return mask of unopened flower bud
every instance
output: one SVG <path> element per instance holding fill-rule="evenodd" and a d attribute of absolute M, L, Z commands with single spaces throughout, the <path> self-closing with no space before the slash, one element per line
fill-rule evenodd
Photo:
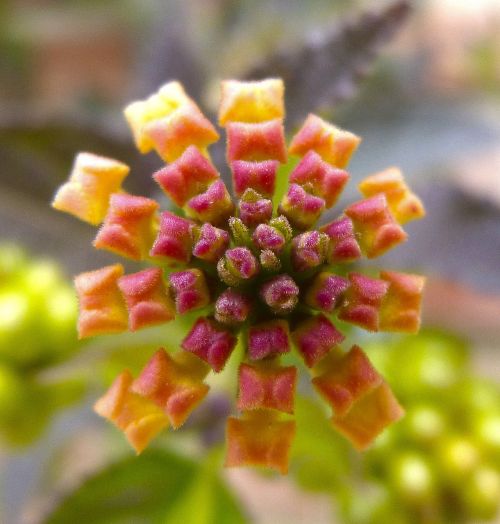
<path fill-rule="evenodd" d="M 226 80 L 221 83 L 221 100 L 219 110 L 219 125 L 224 126 L 229 122 L 262 122 L 278 118 L 283 118 L 285 110 L 284 105 L 284 85 L 282 79 L 266 79 L 257 81 L 248 81 Z"/>
<path fill-rule="evenodd" d="M 262 409 L 273 409 L 291 414 L 293 414 L 295 390 L 297 378 L 297 370 L 294 366 L 286 367 L 251 364 L 241 364 L 239 370 L 239 377 L 238 410 L 243 411 Z"/>
<path fill-rule="evenodd" d="M 273 251 L 269 250 L 262 250 L 259 256 L 259 260 L 261 265 L 264 270 L 270 273 L 275 273 L 281 270 L 281 261 Z"/>
<path fill-rule="evenodd" d="M 290 336 L 288 322 L 280 319 L 256 324 L 250 327 L 248 334 L 248 355 L 251 360 L 260 360 L 269 357 L 275 357 L 290 351 Z"/>
<path fill-rule="evenodd" d="M 322 159 L 320 155 L 311 149 L 302 159 L 290 175 L 290 182 L 298 184 L 302 186 L 310 186 L 315 194 L 323 198 L 327 209 L 331 208 L 337 201 L 345 186 L 349 178 L 348 172 L 335 167 Z"/>
<path fill-rule="evenodd" d="M 300 290 L 294 280 L 289 275 L 280 275 L 263 284 L 260 290 L 260 297 L 269 307 L 274 313 L 281 315 L 288 314 L 294 309 L 298 302 Z"/>
<path fill-rule="evenodd" d="M 224 367 L 226 362 L 236 345 L 237 339 L 229 330 L 224 328 L 211 319 L 207 318 L 199 318 L 183 341 L 181 345 L 184 350 L 193 353 L 206 362 L 217 372 L 221 371 Z"/>
<path fill-rule="evenodd" d="M 113 423 L 124 432 L 125 436 L 139 455 L 153 438 L 163 429 L 169 425 L 169 419 L 159 406 L 149 399 L 130 391 L 134 379 L 127 369 L 119 375 L 108 390 L 94 405 L 95 412 Z"/>
<path fill-rule="evenodd" d="M 327 235 L 314 230 L 303 233 L 297 236 L 292 240 L 291 257 L 293 267 L 297 271 L 303 271 L 317 267 L 324 263 L 328 252 L 329 240 Z"/>
<path fill-rule="evenodd" d="M 391 331 L 415 333 L 419 330 L 420 324 L 420 314 L 423 290 L 425 282 L 425 277 L 409 274 L 390 271 L 382 271 L 380 274 L 381 279 L 389 283 L 389 287 L 387 293 L 384 298 L 380 311 L 380 329 L 384 331 Z"/>
<path fill-rule="evenodd" d="M 284 235 L 277 229 L 267 224 L 259 224 L 252 235 L 252 239 L 257 247 L 263 250 L 269 250 L 278 253 L 284 248 L 286 241 Z"/>
<path fill-rule="evenodd" d="M 78 336 L 82 338 L 98 335 L 126 331 L 128 324 L 128 317 L 126 307 L 118 286 L 118 279 L 123 276 L 124 270 L 122 264 L 110 265 L 94 271 L 82 273 L 75 277 L 75 286 L 79 301 Z"/>
<path fill-rule="evenodd" d="M 296 184 L 290 184 L 288 191 L 284 196 L 279 206 L 279 212 L 285 216 L 294 227 L 302 230 L 307 229 L 313 225 L 318 219 L 325 207 L 325 203 L 323 199 L 306 192 L 303 187 Z"/>
<path fill-rule="evenodd" d="M 122 182 L 129 173 L 129 167 L 118 161 L 89 153 L 79 153 L 76 158 L 68 181 L 59 188 L 53 200 L 52 205 L 55 209 L 69 213 L 93 225 L 100 224 L 107 213 L 111 194 L 120 192 Z"/>
<path fill-rule="evenodd" d="M 223 181 L 217 180 L 209 186 L 205 192 L 191 198 L 187 203 L 184 209 L 186 213 L 189 217 L 194 218 L 202 222 L 207 222 L 218 225 L 225 223 L 233 211 L 234 207 L 231 198 Z"/>
<path fill-rule="evenodd" d="M 327 272 L 318 273 L 306 293 L 304 298 L 306 303 L 310 306 L 326 313 L 332 313 L 335 308 L 339 305 L 340 298 L 350 285 L 348 280 L 340 276 Z"/>
<path fill-rule="evenodd" d="M 251 246 L 252 240 L 249 229 L 247 227 L 240 218 L 235 217 L 231 217 L 228 222 L 234 242 L 239 246 Z"/>
<path fill-rule="evenodd" d="M 338 317 L 342 320 L 352 323 L 370 331 L 379 331 L 379 311 L 382 305 L 383 300 L 388 290 L 389 286 L 388 282 L 380 279 L 374 279 L 358 273 L 350 273 L 348 276 L 350 282 L 350 286 L 345 295 L 345 300 L 340 309 Z"/>
<path fill-rule="evenodd" d="M 244 224 L 249 227 L 254 227 L 271 219 L 273 208 L 272 201 L 264 198 L 258 193 L 252 189 L 247 189 L 244 193 L 238 204 L 240 217 Z"/>
<path fill-rule="evenodd" d="M 145 398 L 150 400 L 160 407 L 168 417 L 171 424 L 174 428 L 180 427 L 186 420 L 191 413 L 207 395 L 209 387 L 202 382 L 209 368 L 197 358 L 186 352 L 179 352 L 170 356 L 163 348 L 156 352 L 143 369 L 137 379 L 133 382 L 131 390 Z"/>
<path fill-rule="evenodd" d="M 406 183 L 399 168 L 392 167 L 364 179 L 358 186 L 363 196 L 370 197 L 380 193 L 384 194 L 386 198 L 391 212 L 395 219 L 401 224 L 405 223 L 412 220 L 419 219 L 425 216 L 425 210 L 421 201 L 410 189 Z"/>
<path fill-rule="evenodd" d="M 219 322 L 230 325 L 242 323 L 246 320 L 250 312 L 251 302 L 247 296 L 233 289 L 226 289 L 218 298 L 215 304 L 215 319 Z"/>
<path fill-rule="evenodd" d="M 329 319 L 322 314 L 308 318 L 300 323 L 292 333 L 292 337 L 305 362 L 308 367 L 312 367 L 327 355 L 331 349 L 335 347 L 343 341 L 345 337 L 340 333 Z"/>
<path fill-rule="evenodd" d="M 217 265 L 218 274 L 225 283 L 231 286 L 237 285 L 242 282 L 250 279 L 258 273 L 259 269 L 259 265 L 255 257 L 249 249 L 245 247 L 236 247 L 226 251 L 224 255 L 219 261 Z"/>
<path fill-rule="evenodd" d="M 229 234 L 224 230 L 215 227 L 209 223 L 204 223 L 199 230 L 193 248 L 193 255 L 198 258 L 213 263 L 217 262 L 229 245 Z"/>
<path fill-rule="evenodd" d="M 328 262 L 332 264 L 339 263 L 351 262 L 361 257 L 361 250 L 355 236 L 354 228 L 351 219 L 347 217 L 342 217 L 321 227 L 320 231 L 328 235 L 330 239 L 328 253 Z"/>
<path fill-rule="evenodd" d="M 289 455 L 295 432 L 295 422 L 290 420 L 280 420 L 277 414 L 269 410 L 248 411 L 241 419 L 232 417 L 228 419 L 226 432 L 227 444 L 226 467 L 255 466 L 262 466 L 274 469 L 285 475 L 288 471 Z"/>
<path fill-rule="evenodd" d="M 210 297 L 204 273 L 198 269 L 189 269 L 187 270 L 171 273 L 169 277 L 170 287 L 175 299 L 176 310 L 180 314 L 197 309 L 203 308 L 210 303 Z"/>

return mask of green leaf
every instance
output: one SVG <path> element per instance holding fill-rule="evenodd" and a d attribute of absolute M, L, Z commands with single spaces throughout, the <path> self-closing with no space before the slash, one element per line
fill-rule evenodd
<path fill-rule="evenodd" d="M 200 465 L 193 461 L 170 452 L 157 450 L 147 452 L 139 457 L 129 457 L 109 467 L 87 481 L 79 488 L 65 499 L 46 520 L 46 524 L 65 524 L 76 520 L 87 524 L 152 523 L 181 522 L 185 524 L 237 524 L 247 522 L 233 496 L 220 478 L 215 474 L 216 468 L 212 459 Z"/>
<path fill-rule="evenodd" d="M 189 486 L 169 510 L 165 522 L 189 524 L 237 524 L 247 522 L 237 504 L 221 480 L 214 473 L 214 469 L 218 467 L 216 461 L 219 457 L 218 453 L 212 455 L 195 473 Z"/>

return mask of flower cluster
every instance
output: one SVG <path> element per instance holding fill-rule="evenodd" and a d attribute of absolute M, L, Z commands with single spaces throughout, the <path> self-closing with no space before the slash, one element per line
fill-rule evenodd
<path fill-rule="evenodd" d="M 345 353 L 340 347 L 344 337 L 332 320 L 333 316 L 371 331 L 418 331 L 423 277 L 385 270 L 376 278 L 347 270 L 346 265 L 363 257 L 375 258 L 407 239 L 401 224 L 424 216 L 422 204 L 407 186 L 399 170 L 392 168 L 367 178 L 358 186 L 364 198 L 346 208 L 338 218 L 316 229 L 321 214 L 336 203 L 350 176 L 345 169 L 361 138 L 310 114 L 286 148 L 284 128 L 284 85 L 278 78 L 252 82 L 223 81 L 218 121 L 227 134 L 227 161 L 231 172 L 236 204 L 211 160 L 207 149 L 220 135 L 177 81 L 168 83 L 147 99 L 130 104 L 124 111 L 138 147 L 143 154 L 154 149 L 167 164 L 152 176 L 162 190 L 184 212 L 182 217 L 170 211 L 159 212 L 156 200 L 126 193 L 120 188 L 129 168 L 120 162 L 86 153 L 78 154 L 69 181 L 58 190 L 52 205 L 92 224 L 102 223 L 93 245 L 137 261 L 147 261 L 155 266 L 126 276 L 120 263 L 79 275 L 75 281 L 80 303 L 79 337 L 137 329 L 171 321 L 178 315 L 204 308 L 209 314 L 198 318 L 175 353 L 159 350 L 135 379 L 125 370 L 94 408 L 122 430 L 139 453 L 163 427 L 179 427 L 209 392 L 204 380 L 209 371 L 221 372 L 239 340 L 246 351 L 239 367 L 237 406 L 240 416 L 228 418 L 226 466 L 264 465 L 285 473 L 295 428 L 293 417 L 297 369 L 285 362 L 294 347 L 311 373 L 313 386 L 333 408 L 333 425 L 359 449 L 367 447 L 385 426 L 400 418 L 403 412 L 391 390 L 357 345 Z M 287 163 L 288 154 L 299 158 L 289 175 L 289 186 L 280 200 L 275 194 L 279 169 Z"/>

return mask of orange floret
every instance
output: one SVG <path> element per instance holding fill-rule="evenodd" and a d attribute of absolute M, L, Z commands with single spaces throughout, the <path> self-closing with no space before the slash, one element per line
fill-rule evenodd
<path fill-rule="evenodd" d="M 161 409 L 150 400 L 134 393 L 130 390 L 133 378 L 127 369 L 119 375 L 106 393 L 95 403 L 94 408 L 96 413 L 112 422 L 123 431 L 126 437 L 139 455 L 152 439 L 164 428 L 168 426 L 168 419 Z"/>
<path fill-rule="evenodd" d="M 153 356 L 143 369 L 141 373 L 132 386 L 132 391 L 153 402 L 163 410 L 174 428 L 180 427 L 186 420 L 191 413 L 205 397 L 210 388 L 202 382 L 208 371 L 208 367 L 194 356 L 184 352 L 180 352 L 173 356 L 166 353 L 164 349 L 160 349 Z"/>
<path fill-rule="evenodd" d="M 390 210 L 395 219 L 401 224 L 405 223 L 412 220 L 419 219 L 425 216 L 425 210 L 421 201 L 410 189 L 406 183 L 400 169 L 395 167 L 391 167 L 383 171 L 365 178 L 358 186 L 363 196 L 370 197 L 380 193 L 385 194 L 388 204 Z"/>
<path fill-rule="evenodd" d="M 421 306 L 423 289 L 425 282 L 425 277 L 418 275 L 387 271 L 382 271 L 379 277 L 389 283 L 388 293 L 385 297 L 380 310 L 380 329 L 384 331 L 392 331 L 412 333 L 417 333 L 420 327 Z"/>
<path fill-rule="evenodd" d="M 390 211 L 384 194 L 378 194 L 374 196 L 357 202 L 346 208 L 345 213 L 352 221 L 359 243 L 364 254 L 369 258 L 374 258 L 380 256 L 390 249 L 407 239 L 407 235 L 395 220 Z"/>
<path fill-rule="evenodd" d="M 128 319 L 126 307 L 118 286 L 118 279 L 124 274 L 123 265 L 115 264 L 94 271 L 83 273 L 75 277 L 75 286 L 79 301 L 78 334 L 80 339 L 101 334 L 115 333 L 125 331 L 128 325 Z"/>
<path fill-rule="evenodd" d="M 157 211 L 159 204 L 154 200 L 143 197 L 126 194 L 113 194 L 110 199 L 110 206 L 104 222 L 95 239 L 93 245 L 98 249 L 105 249 L 136 261 L 142 260 L 146 258 L 153 243 L 157 226 Z"/>
<path fill-rule="evenodd" d="M 162 275 L 162 270 L 159 268 L 151 268 L 142 271 L 121 277 L 118 282 L 119 287 L 124 297 L 129 313 L 129 326 L 131 331 L 135 331 L 139 329 L 171 321 L 175 318 L 175 306 L 166 288 Z"/>
<path fill-rule="evenodd" d="M 94 225 L 99 224 L 104 218 L 108 209 L 110 195 L 120 191 L 122 182 L 129 172 L 128 166 L 118 161 L 89 153 L 83 152 L 76 156 L 68 181 L 59 188 L 53 200 L 52 205 L 55 209 L 69 213 L 84 221 Z"/>
<path fill-rule="evenodd" d="M 293 138 L 289 148 L 289 153 L 293 155 L 304 156 L 311 150 L 315 151 L 327 162 L 339 168 L 345 168 L 349 162 L 349 160 L 361 141 L 361 138 L 350 132 L 339 128 L 327 122 L 318 116 L 310 113 L 301 128 Z"/>
<path fill-rule="evenodd" d="M 141 153 L 146 153 L 152 150 L 154 146 L 153 142 L 144 134 L 144 127 L 147 123 L 167 116 L 171 114 L 181 106 L 189 105 L 194 103 L 185 92 L 181 84 L 175 80 L 160 87 L 158 91 L 146 99 L 130 103 L 124 110 L 124 115 L 132 131 L 136 145 Z"/>
<path fill-rule="evenodd" d="M 276 470 L 285 475 L 288 471 L 289 453 L 295 433 L 295 422 L 290 420 L 279 420 L 278 415 L 268 411 L 260 410 L 248 412 L 240 419 L 230 417 L 227 422 L 226 432 L 227 450 L 225 467 L 254 466 L 265 466 Z"/>
<path fill-rule="evenodd" d="M 232 80 L 223 81 L 221 85 L 221 100 L 219 110 L 219 124 L 224 127 L 229 122 L 234 121 L 252 123 L 265 121 L 284 117 L 285 110 L 284 105 L 284 85 L 282 79 L 265 79 L 267 80 L 243 82 Z"/>
<path fill-rule="evenodd" d="M 269 121 L 254 123 L 230 122 L 227 126 L 227 159 L 229 164 L 236 160 L 253 161 L 276 160 L 284 164 L 287 160 L 287 157 L 283 122 L 279 119 L 269 120 Z"/>
<path fill-rule="evenodd" d="M 355 448 L 361 451 L 367 448 L 380 433 L 389 425 L 397 421 L 404 415 L 404 411 L 398 402 L 388 385 L 384 382 L 357 402 L 356 402 L 346 415 L 341 417 L 336 415 L 332 418 L 332 423 L 335 428 L 347 438 L 348 438 Z"/>
<path fill-rule="evenodd" d="M 194 145 L 199 149 L 206 153 L 206 148 L 219 139 L 219 135 L 211 123 L 193 103 L 185 106 L 180 107 L 168 116 L 148 122 L 143 128 L 143 133 L 152 144 L 155 150 L 164 161 L 168 162 L 172 162 L 179 158 L 189 146 Z"/>
<path fill-rule="evenodd" d="M 194 101 L 188 97 L 180 83 L 175 81 L 166 84 L 160 88 L 158 92 L 152 95 L 147 99 L 131 103 L 125 108 L 124 113 L 133 133 L 136 144 L 141 153 L 147 153 L 154 148 L 165 161 L 173 161 L 181 155 L 189 145 L 194 145 L 203 150 L 210 144 L 218 140 L 219 136 L 212 124 L 204 116 Z"/>
<path fill-rule="evenodd" d="M 327 370 L 312 379 L 313 384 L 316 389 L 331 406 L 338 417 L 344 416 L 353 406 L 357 402 L 365 395 L 381 384 L 383 380 L 362 350 L 356 344 L 349 352 L 340 358 L 336 355 L 329 358 L 328 362 L 321 366 Z"/>
<path fill-rule="evenodd" d="M 247 410 L 264 409 L 274 409 L 292 414 L 294 407 L 294 400 L 297 377 L 297 369 L 293 366 L 286 367 L 276 366 L 271 366 L 263 364 L 241 364 L 239 370 L 239 382 L 238 409 L 243 411 Z"/>

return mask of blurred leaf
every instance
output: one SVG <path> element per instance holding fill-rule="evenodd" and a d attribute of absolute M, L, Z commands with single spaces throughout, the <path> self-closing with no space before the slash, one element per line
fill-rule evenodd
<path fill-rule="evenodd" d="M 237 503 L 220 478 L 215 475 L 210 460 L 200 466 L 195 462 L 170 452 L 162 451 L 150 451 L 138 457 L 128 458 L 109 467 L 84 483 L 81 487 L 67 497 L 45 522 L 49 524 L 67 523 L 75 520 L 89 524 L 175 522 L 186 524 L 237 524 L 247 522 Z"/>
<path fill-rule="evenodd" d="M 5 111 L 0 120 L 0 159 L 5 173 L 9 173 L 9 177 L 2 177 L 2 183 L 14 189 L 28 194 L 49 203 L 56 187 L 66 179 L 75 156 L 80 151 L 88 151 L 118 159 L 136 168 L 144 167 L 144 161 L 136 151 L 123 120 L 120 127 L 114 127 L 112 120 L 101 115 L 69 115 L 57 118 L 49 118 L 38 115 L 25 114 L 21 111 L 9 112 Z M 153 187 L 148 177 L 135 177 L 135 190 Z"/>
<path fill-rule="evenodd" d="M 351 467 L 350 463 L 349 446 L 346 441 L 335 432 L 329 422 L 327 412 L 320 407 L 319 403 L 301 396 L 296 397 L 295 412 L 297 423 L 297 432 L 292 449 L 292 457 L 293 463 L 292 472 L 300 484 L 309 490 L 333 492 L 345 479 Z"/>
<path fill-rule="evenodd" d="M 498 263 L 500 250 L 499 220 L 500 212 L 492 206 L 465 195 L 450 183 L 434 179 L 418 192 L 427 209 L 427 217 L 419 223 L 411 224 L 406 228 L 411 240 L 403 248 L 384 255 L 383 265 L 389 267 L 395 263 L 399 269 L 407 269 L 411 271 L 424 268 L 424 273 L 438 275 L 452 282 L 465 284 L 490 295 L 500 294 L 500 264 Z M 473 305 L 466 305 L 455 302 L 459 297 L 457 292 L 456 297 L 452 294 L 444 299 L 445 306 L 453 301 L 458 308 L 448 308 L 450 316 L 459 308 L 462 319 L 450 328 L 463 332 L 467 324 L 462 321 L 465 313 L 469 320 L 475 313 Z M 483 334 L 478 329 L 469 330 L 476 337 Z M 485 302 L 479 307 L 485 311 Z M 435 322 L 433 318 L 429 318 L 430 322 Z M 488 314 L 483 310 L 482 315 Z"/>
<path fill-rule="evenodd" d="M 9 384 L 14 390 L 9 399 L 6 395 L 5 382 L 9 378 L 2 369 L 0 399 L 0 436 L 9 446 L 20 447 L 31 445 L 41 437 L 58 412 L 74 405 L 82 399 L 86 391 L 86 381 L 82 378 L 73 378 L 58 382 L 48 383 L 39 382 L 35 379 L 31 380 L 23 376 L 18 376 L 18 384 Z"/>
<path fill-rule="evenodd" d="M 368 12 L 361 15 L 355 20 L 346 22 L 338 28 L 306 43 L 300 48 L 289 51 L 284 51 L 271 55 L 249 70 L 245 76 L 250 79 L 263 78 L 269 76 L 282 77 L 286 86 L 287 116 L 294 125 L 310 111 L 324 111 L 341 101 L 353 96 L 360 81 L 368 72 L 376 57 L 382 44 L 390 40 L 406 19 L 411 6 L 407 0 L 399 0 L 377 12 Z"/>

